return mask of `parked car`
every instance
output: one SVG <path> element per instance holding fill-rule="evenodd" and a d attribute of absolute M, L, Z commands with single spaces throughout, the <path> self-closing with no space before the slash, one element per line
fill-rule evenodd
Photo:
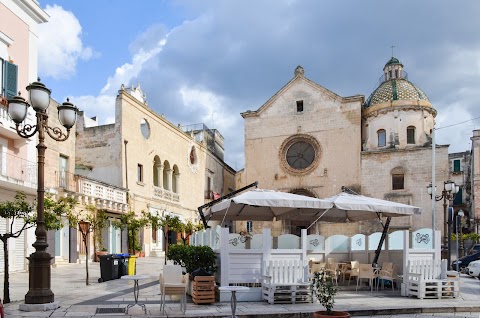
<path fill-rule="evenodd" d="M 471 261 L 466 270 L 466 272 L 467 274 L 473 277 L 479 278 L 480 280 L 480 260 L 476 261 Z"/>
<path fill-rule="evenodd" d="M 480 244 L 474 244 L 468 251 L 468 255 L 473 254 L 479 252 L 480 252 Z"/>
<path fill-rule="evenodd" d="M 457 268 L 457 263 L 458 261 L 459 269 L 462 273 L 463 272 L 465 271 L 470 262 L 480 260 L 480 252 L 478 252 L 473 254 L 465 256 L 462 257 L 457 260 L 453 261 L 451 264 L 451 268 L 452 270 L 456 270 Z"/>

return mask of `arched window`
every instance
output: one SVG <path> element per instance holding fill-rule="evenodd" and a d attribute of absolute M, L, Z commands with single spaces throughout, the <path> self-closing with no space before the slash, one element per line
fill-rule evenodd
<path fill-rule="evenodd" d="M 407 127 L 407 144 L 415 144 L 415 128 L 414 126 L 411 126 Z"/>
<path fill-rule="evenodd" d="M 386 131 L 383 129 L 381 129 L 377 131 L 378 139 L 378 147 L 382 147 L 386 146 Z"/>

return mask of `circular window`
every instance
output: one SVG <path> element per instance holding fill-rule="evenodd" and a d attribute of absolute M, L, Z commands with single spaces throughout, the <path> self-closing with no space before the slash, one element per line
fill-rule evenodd
<path fill-rule="evenodd" d="M 150 128 L 149 124 L 146 119 L 142 119 L 140 125 L 141 132 L 144 138 L 147 139 L 150 137 Z"/>
<path fill-rule="evenodd" d="M 303 141 L 299 141 L 290 146 L 286 154 L 286 159 L 289 166 L 293 168 L 298 170 L 302 170 L 308 168 L 313 162 L 315 158 L 315 151 L 313 147 L 310 143 Z"/>
<path fill-rule="evenodd" d="M 316 139 L 307 135 L 296 135 L 285 140 L 281 148 L 281 157 L 284 168 L 289 171 L 298 174 L 304 174 L 309 172 L 315 168 L 319 162 L 320 146 Z"/>
<path fill-rule="evenodd" d="M 194 145 L 193 145 L 189 148 L 188 152 L 187 161 L 188 165 L 192 172 L 196 173 L 198 170 L 198 162 L 197 151 Z"/>

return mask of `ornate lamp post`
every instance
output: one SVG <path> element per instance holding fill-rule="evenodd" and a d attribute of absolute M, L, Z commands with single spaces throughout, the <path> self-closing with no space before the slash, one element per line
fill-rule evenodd
<path fill-rule="evenodd" d="M 61 123 L 67 130 L 66 134 L 58 127 L 49 127 L 48 122 L 47 109 L 50 103 L 50 98 L 51 90 L 39 81 L 30 84 L 26 88 L 29 93 L 29 103 L 19 94 L 8 101 L 8 112 L 11 119 L 15 122 L 18 135 L 24 138 L 29 138 L 33 136 L 38 132 L 39 137 L 39 141 L 37 145 L 38 163 L 37 206 L 37 215 L 35 235 L 37 240 L 32 244 L 35 250 L 28 258 L 29 262 L 29 290 L 25 296 L 25 304 L 45 304 L 54 302 L 54 295 L 51 289 L 51 272 L 50 263 L 52 256 L 45 250 L 48 246 L 46 239 L 46 230 L 44 216 L 44 176 L 45 154 L 46 146 L 44 142 L 46 133 L 52 138 L 57 141 L 64 141 L 69 137 L 70 129 L 74 126 L 78 109 L 68 101 L 57 107 L 58 111 L 58 116 Z M 27 115 L 30 104 L 32 106 L 36 113 L 36 125 L 26 124 L 20 125 L 25 119 Z"/>
<path fill-rule="evenodd" d="M 427 191 L 430 197 L 435 196 L 435 201 L 439 201 L 443 199 L 444 215 L 444 235 L 443 242 L 447 249 L 448 267 L 450 267 L 450 250 L 449 241 L 450 243 L 449 233 L 451 221 L 448 216 L 448 208 L 450 201 L 454 199 L 455 195 L 459 190 L 459 186 L 453 182 L 453 181 L 449 180 L 444 182 L 444 188 L 441 195 L 435 195 L 436 190 L 436 186 L 432 191 L 432 183 L 427 187 Z"/>

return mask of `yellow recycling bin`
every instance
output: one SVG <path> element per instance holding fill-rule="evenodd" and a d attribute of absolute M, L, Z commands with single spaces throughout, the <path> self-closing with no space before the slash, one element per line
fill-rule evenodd
<path fill-rule="evenodd" d="M 128 263 L 128 275 L 135 275 L 136 273 L 136 260 L 137 256 L 131 255 L 130 255 Z"/>

